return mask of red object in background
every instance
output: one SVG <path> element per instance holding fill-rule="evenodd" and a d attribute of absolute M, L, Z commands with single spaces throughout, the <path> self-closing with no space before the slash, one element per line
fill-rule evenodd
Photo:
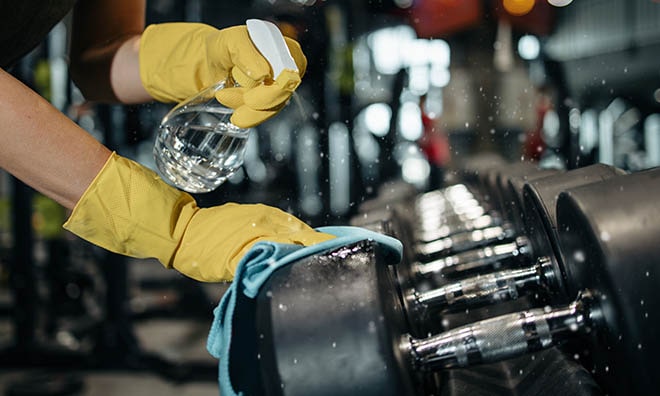
<path fill-rule="evenodd" d="M 448 137 L 445 133 L 436 130 L 434 118 L 433 119 L 423 112 L 422 114 L 423 134 L 418 143 L 421 150 L 429 162 L 431 164 L 437 167 L 442 167 L 447 166 L 450 160 L 450 147 Z"/>
<path fill-rule="evenodd" d="M 555 16 L 556 8 L 544 0 L 536 0 L 534 7 L 526 14 L 518 16 L 508 13 L 503 5 L 502 0 L 492 0 L 494 14 L 498 19 L 507 20 L 513 28 L 519 31 L 540 36 L 546 36 L 551 33 L 555 20 Z"/>
<path fill-rule="evenodd" d="M 416 0 L 410 10 L 410 23 L 420 38 L 436 38 L 448 35 L 455 32 L 468 29 L 480 23 L 483 17 L 482 0 Z"/>
<path fill-rule="evenodd" d="M 543 125 L 545 114 L 552 109 L 552 102 L 547 95 L 542 94 L 537 100 L 536 107 L 536 122 L 534 128 L 526 132 L 525 139 L 522 149 L 524 158 L 534 161 L 539 161 L 546 147 L 546 145 L 543 139 Z"/>

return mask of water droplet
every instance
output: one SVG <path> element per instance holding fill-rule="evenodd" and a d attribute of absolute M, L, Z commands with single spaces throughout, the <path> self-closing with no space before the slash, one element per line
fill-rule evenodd
<path fill-rule="evenodd" d="M 605 366 L 604 370 L 606 371 L 604 372 L 609 372 L 609 366 Z"/>
<path fill-rule="evenodd" d="M 333 349 L 337 347 L 337 343 L 335 341 L 334 343 L 333 341 L 332 346 Z"/>
<path fill-rule="evenodd" d="M 286 305 L 280 303 L 278 307 L 281 311 L 286 312 L 288 308 Z"/>
<path fill-rule="evenodd" d="M 573 356 L 575 360 L 579 360 L 580 356 L 580 355 L 576 353 L 577 354 L 573 354 L 575 355 Z"/>
<path fill-rule="evenodd" d="M 642 349 L 642 345 L 640 342 L 637 346 L 637 347 L 640 351 Z"/>
<path fill-rule="evenodd" d="M 584 251 L 580 250 L 576 250 L 573 255 L 573 257 L 577 264 L 578 263 L 584 263 L 585 259 L 585 255 Z"/>
<path fill-rule="evenodd" d="M 645 302 L 642 298 L 640 301 L 640 305 L 642 306 L 646 303 Z"/>
<path fill-rule="evenodd" d="M 294 365 L 298 363 L 298 361 L 295 357 L 293 360 L 293 363 Z"/>

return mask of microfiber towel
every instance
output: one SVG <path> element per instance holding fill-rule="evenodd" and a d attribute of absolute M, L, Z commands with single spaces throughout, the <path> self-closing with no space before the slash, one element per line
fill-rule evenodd
<path fill-rule="evenodd" d="M 335 235 L 337 238 L 307 247 L 298 245 L 267 242 L 258 242 L 246 253 L 237 266 L 233 281 L 214 310 L 214 318 L 207 341 L 207 349 L 211 355 L 219 360 L 219 379 L 220 395 L 225 396 L 243 395 L 244 381 L 235 378 L 232 382 L 232 374 L 236 377 L 254 378 L 258 376 L 257 367 L 239 361 L 241 356 L 250 352 L 231 354 L 232 340 L 237 349 L 248 348 L 257 343 L 253 340 L 244 342 L 235 338 L 241 331 L 233 331 L 235 327 L 254 323 L 254 300 L 261 287 L 275 270 L 304 258 L 324 251 L 328 251 L 364 240 L 372 240 L 386 248 L 386 253 L 397 263 L 401 260 L 403 247 L 397 239 L 359 227 L 345 226 L 317 227 L 317 231 Z M 247 371 L 252 368 L 254 372 L 250 373 L 231 371 L 232 365 L 245 366 L 245 370 L 241 366 L 239 371 Z M 235 312 L 240 312 L 241 320 L 234 325 L 233 321 Z"/>

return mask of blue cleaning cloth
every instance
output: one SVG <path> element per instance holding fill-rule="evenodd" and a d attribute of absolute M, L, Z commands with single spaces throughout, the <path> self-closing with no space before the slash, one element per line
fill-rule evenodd
<path fill-rule="evenodd" d="M 231 353 L 232 340 L 237 344 L 236 336 L 243 332 L 232 331 L 234 326 L 240 326 L 240 323 L 233 324 L 234 312 L 241 312 L 241 322 L 254 322 L 253 300 L 262 286 L 274 271 L 281 267 L 311 255 L 345 246 L 363 240 L 372 240 L 385 247 L 397 264 L 401 259 L 403 247 L 400 241 L 394 238 L 359 227 L 346 226 L 318 227 L 317 231 L 335 235 L 337 238 L 307 247 L 298 245 L 267 242 L 257 242 L 240 261 L 236 269 L 234 280 L 223 296 L 219 304 L 214 310 L 214 319 L 207 340 L 207 349 L 211 355 L 219 360 L 219 379 L 220 395 L 225 396 L 243 395 L 243 383 L 250 379 L 232 381 L 232 375 L 254 379 L 258 374 L 257 366 L 252 366 L 253 373 L 230 373 L 232 364 L 239 364 Z M 254 340 L 246 340 L 245 344 L 256 345 Z"/>

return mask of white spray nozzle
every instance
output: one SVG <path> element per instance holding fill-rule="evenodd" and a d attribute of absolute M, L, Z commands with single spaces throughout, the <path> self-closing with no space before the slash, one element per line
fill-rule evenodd
<path fill-rule="evenodd" d="M 282 34 L 275 24 L 267 21 L 256 19 L 248 19 L 246 23 L 249 35 L 251 40 L 259 51 L 270 64 L 273 70 L 273 76 L 276 79 L 282 71 L 286 69 L 298 71 L 297 65 L 291 55 Z"/>

